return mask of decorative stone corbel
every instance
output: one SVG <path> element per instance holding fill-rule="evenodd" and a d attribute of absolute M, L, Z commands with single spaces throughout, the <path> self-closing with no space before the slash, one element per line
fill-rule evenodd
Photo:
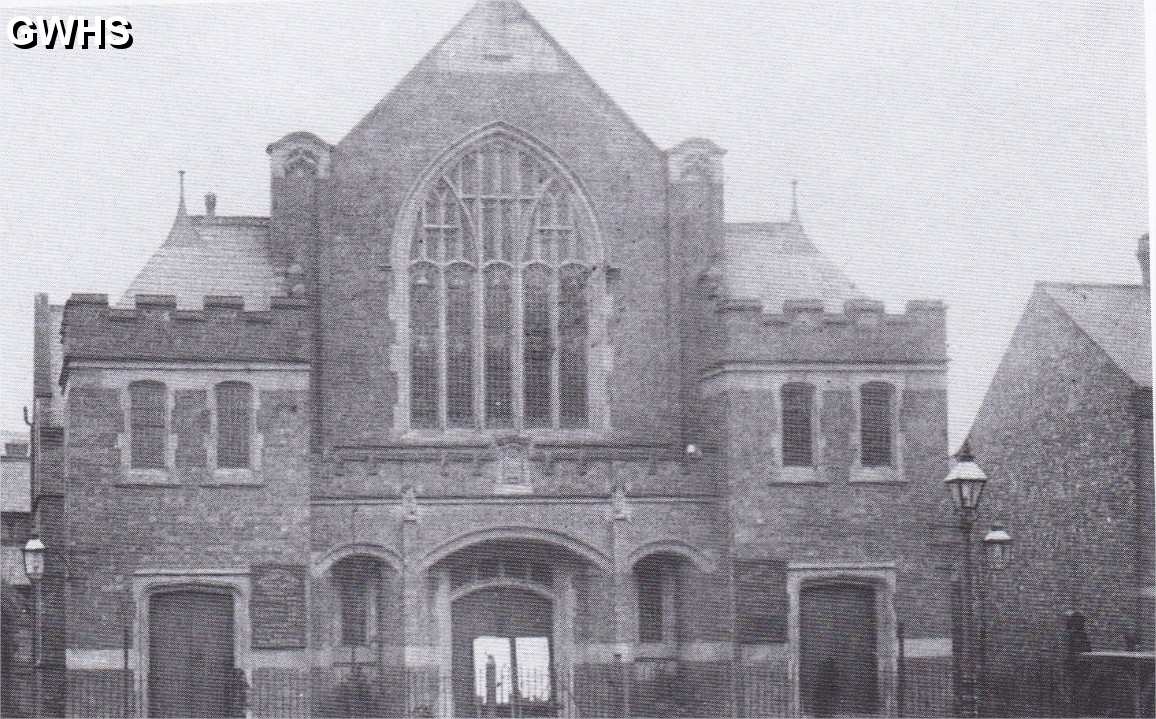
<path fill-rule="evenodd" d="M 611 497 L 611 502 L 614 521 L 625 521 L 630 519 L 631 514 L 625 485 L 621 483 L 617 483 L 612 490 Z"/>
<path fill-rule="evenodd" d="M 403 520 L 406 522 L 414 522 L 418 521 L 418 504 L 416 491 L 413 485 L 407 485 L 402 492 L 402 506 Z"/>

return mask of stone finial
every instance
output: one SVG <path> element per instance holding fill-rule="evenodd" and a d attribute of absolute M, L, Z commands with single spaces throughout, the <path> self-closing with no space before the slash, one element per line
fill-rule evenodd
<path fill-rule="evenodd" d="M 722 158 L 726 152 L 715 143 L 705 138 L 691 138 L 667 151 L 669 181 L 677 184 L 702 182 L 720 185 L 724 184 L 724 174 Z"/>
<path fill-rule="evenodd" d="M 330 158 L 333 147 L 312 133 L 306 132 L 292 132 L 266 147 L 270 160 L 271 173 L 273 177 L 282 178 L 293 168 L 305 168 L 318 178 L 325 178 L 329 176 Z"/>
<path fill-rule="evenodd" d="M 217 197 L 215 193 L 208 193 L 204 196 L 205 212 L 205 216 L 208 218 L 214 218 L 217 202 Z"/>

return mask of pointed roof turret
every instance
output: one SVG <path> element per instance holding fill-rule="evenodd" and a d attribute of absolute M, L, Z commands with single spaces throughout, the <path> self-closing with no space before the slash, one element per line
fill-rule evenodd
<path fill-rule="evenodd" d="M 797 190 L 799 182 L 797 178 L 791 180 L 792 188 L 792 195 L 790 219 L 790 223 L 797 225 L 801 224 L 798 211 L 798 197 Z"/>
<path fill-rule="evenodd" d="M 178 307 L 200 309 L 206 296 L 241 296 L 249 309 L 267 309 L 271 297 L 286 294 L 267 256 L 268 222 L 266 218 L 240 217 L 220 217 L 215 212 L 215 200 L 210 203 L 214 210 L 203 216 L 190 216 L 187 209 L 184 182 L 185 171 L 180 174 L 180 191 L 177 212 L 167 237 L 133 280 L 118 304 L 122 306 L 132 306 L 137 295 L 171 295 L 177 297 Z"/>
<path fill-rule="evenodd" d="M 200 237 L 187 213 L 185 197 L 185 170 L 179 170 L 179 203 L 172 227 L 163 246 L 192 246 L 200 243 Z"/>

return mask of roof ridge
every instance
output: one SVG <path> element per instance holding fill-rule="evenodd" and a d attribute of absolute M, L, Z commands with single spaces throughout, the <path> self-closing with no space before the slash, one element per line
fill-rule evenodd
<path fill-rule="evenodd" d="M 1096 282 L 1069 282 L 1042 280 L 1038 280 L 1035 285 L 1045 287 L 1087 287 L 1104 288 L 1137 289 L 1143 289 L 1146 287 L 1141 283 L 1118 283 Z"/>

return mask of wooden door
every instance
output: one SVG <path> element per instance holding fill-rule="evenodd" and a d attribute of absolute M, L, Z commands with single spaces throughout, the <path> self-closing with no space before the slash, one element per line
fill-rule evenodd
<path fill-rule="evenodd" d="M 243 716 L 243 699 L 240 695 L 237 672 L 234 666 L 234 634 L 233 601 L 231 594 L 206 590 L 183 590 L 155 595 L 149 605 L 149 631 L 148 714 L 153 717 L 226 717 Z"/>
<path fill-rule="evenodd" d="M 801 642 L 800 651 L 800 696 L 804 713 L 809 716 L 860 716 L 874 714 L 878 709 L 877 621 L 874 589 L 870 586 L 852 585 L 822 585 L 803 588 L 800 597 Z"/>

